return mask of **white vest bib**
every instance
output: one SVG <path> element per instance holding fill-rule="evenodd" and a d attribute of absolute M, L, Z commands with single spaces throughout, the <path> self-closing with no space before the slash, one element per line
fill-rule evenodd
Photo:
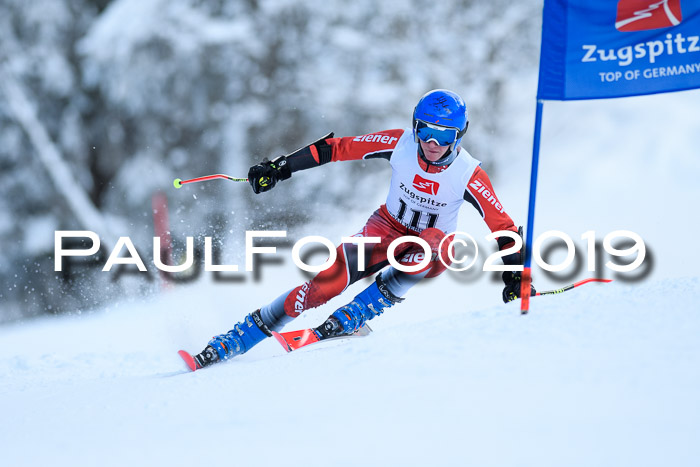
<path fill-rule="evenodd" d="M 398 142 L 391 156 L 392 176 L 390 187 L 386 202 L 387 211 L 400 223 L 408 228 L 419 232 L 430 227 L 435 227 L 447 234 L 456 231 L 458 211 L 464 201 L 463 195 L 468 181 L 481 162 L 475 159 L 465 150 L 461 148 L 458 155 L 446 170 L 439 173 L 427 173 L 420 167 L 418 159 L 418 145 L 414 140 L 412 129 L 406 129 Z"/>

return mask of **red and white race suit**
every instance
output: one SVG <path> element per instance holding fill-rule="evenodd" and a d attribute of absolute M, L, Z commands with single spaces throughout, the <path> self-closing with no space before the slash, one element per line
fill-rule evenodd
<path fill-rule="evenodd" d="M 388 265 L 387 248 L 392 241 L 402 236 L 419 236 L 431 246 L 431 261 L 422 269 L 410 274 L 420 274 L 424 277 L 433 277 L 443 272 L 449 262 L 445 251 L 438 251 L 438 246 L 445 235 L 456 231 L 459 208 L 466 200 L 477 210 L 492 232 L 503 230 L 518 231 L 496 196 L 487 174 L 480 166 L 480 162 L 472 157 L 464 148 L 460 148 L 457 158 L 447 166 L 428 165 L 421 157 L 411 129 L 393 129 L 355 137 L 328 138 L 324 141 L 331 148 L 330 159 L 322 160 L 315 146 L 310 146 L 308 151 L 292 155 L 288 159 L 291 167 L 311 168 L 329 162 L 360 160 L 380 158 L 389 160 L 392 170 L 392 177 L 386 201 L 370 217 L 365 225 L 355 236 L 381 237 L 381 243 L 364 245 L 364 271 L 358 269 L 358 245 L 350 243 L 337 246 L 337 259 L 333 265 L 309 281 L 291 290 L 261 310 L 266 321 L 284 321 L 297 316 L 305 310 L 319 306 L 341 293 L 351 284 L 380 270 Z M 396 260 L 408 267 L 423 262 L 425 255 L 423 248 L 416 244 L 406 243 L 395 251 Z M 511 241 L 501 245 L 501 249 L 513 245 Z M 282 326 L 267 322 L 273 328 Z"/>

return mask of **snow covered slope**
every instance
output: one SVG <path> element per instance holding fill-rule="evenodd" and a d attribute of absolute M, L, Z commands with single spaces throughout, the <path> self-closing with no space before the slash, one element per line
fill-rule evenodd
<path fill-rule="evenodd" d="M 700 277 L 660 280 L 640 286 L 590 284 L 558 296 L 536 298 L 537 311 L 520 317 L 517 304 L 472 310 L 465 306 L 453 306 L 436 318 L 375 320 L 377 331 L 367 338 L 323 344 L 288 355 L 271 338 L 238 359 L 195 373 L 178 373 L 184 368 L 174 352 L 181 347 L 197 351 L 211 334 L 223 330 L 225 317 L 207 313 L 208 306 L 224 298 L 225 288 L 214 286 L 179 290 L 152 301 L 73 318 L 47 319 L 0 329 L 0 442 L 4 466 L 140 465 L 199 466 L 211 463 L 234 465 L 383 465 L 692 466 L 700 456 L 700 371 L 700 315 L 696 301 L 700 293 Z M 412 316 L 412 304 L 401 304 L 382 317 Z"/>
<path fill-rule="evenodd" d="M 700 457 L 700 283 L 697 247 L 700 158 L 700 90 L 669 95 L 606 101 L 546 104 L 536 231 L 563 230 L 579 243 L 582 233 L 595 229 L 598 238 L 618 228 L 635 231 L 645 239 L 653 258 L 651 273 L 635 281 L 586 286 L 561 295 L 534 299 L 529 316 L 519 316 L 518 304 L 500 304 L 500 284 L 484 276 L 473 278 L 446 274 L 409 292 L 409 299 L 371 323 L 376 332 L 368 338 L 329 344 L 288 355 L 270 339 L 239 359 L 192 374 L 184 374 L 176 350 L 199 351 L 212 335 L 226 331 L 244 315 L 300 282 L 298 270 L 284 267 L 265 274 L 260 282 L 210 284 L 203 280 L 143 302 L 124 302 L 91 314 L 19 323 L 0 327 L 0 465 L 100 466 L 302 465 L 627 466 L 696 466 Z M 493 179 L 501 201 L 518 224 L 526 221 L 535 82 L 530 80 L 513 89 L 513 131 L 496 150 L 513 155 Z M 361 228 L 369 212 L 348 220 L 317 219 L 324 225 L 304 226 L 303 235 L 323 234 L 334 241 Z M 314 326 L 363 287 L 359 284 L 321 309 L 308 311 L 293 323 L 293 328 Z M 477 215 L 464 213 L 459 227 L 481 240 L 486 231 Z M 546 289 L 562 286 L 535 269 L 535 286 Z M 487 163 L 491 154 L 474 154 Z M 379 203 L 386 192 L 383 187 L 376 194 Z M 301 174 L 289 183 L 305 182 Z"/>

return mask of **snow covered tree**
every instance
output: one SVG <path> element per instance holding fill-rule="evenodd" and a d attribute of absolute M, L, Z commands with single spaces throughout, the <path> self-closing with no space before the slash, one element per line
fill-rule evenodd
<path fill-rule="evenodd" d="M 35 1 L 7 0 L 0 5 L 0 63 L 3 75 L 14 81 L 35 110 L 36 120 L 75 179 L 72 189 L 85 195 L 113 235 L 128 235 L 148 253 L 153 232 L 150 198 L 154 192 L 169 190 L 173 179 L 219 172 L 245 177 L 248 167 L 266 157 L 287 153 L 333 130 L 340 136 L 408 126 L 415 101 L 426 91 L 438 87 L 454 89 L 465 97 L 472 116 L 467 144 L 476 157 L 495 162 L 499 139 L 509 122 L 503 112 L 503 87 L 523 69 L 535 69 L 540 1 L 530 0 L 513 5 L 500 0 L 376 2 L 359 0 L 351 5 L 337 0 L 308 0 L 303 2 L 167 0 L 71 0 Z M 11 300 L 32 313 L 43 312 L 51 302 L 54 310 L 92 306 L 99 274 L 83 274 L 83 293 L 46 294 L 49 287 L 62 291 L 50 264 L 54 230 L 82 228 L 80 214 L 57 187 L 35 141 L 9 104 L 8 86 L 0 96 L 0 203 L 1 275 L 8 279 L 20 269 L 28 271 L 17 283 L 26 283 L 37 270 L 35 299 L 28 301 L 27 292 L 13 289 Z M 169 192 L 174 237 L 215 235 L 222 242 L 248 228 L 290 227 L 321 215 L 330 217 L 349 209 L 368 209 L 383 197 L 389 170 L 379 161 L 368 161 L 377 167 L 370 173 L 359 164 L 335 164 L 297 176 L 304 181 L 256 198 L 247 187 L 216 183 Z M 108 281 L 117 293 L 119 281 Z"/>

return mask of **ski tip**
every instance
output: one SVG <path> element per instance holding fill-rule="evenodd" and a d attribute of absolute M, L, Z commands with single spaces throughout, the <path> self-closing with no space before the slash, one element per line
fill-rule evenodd
<path fill-rule="evenodd" d="M 292 350 L 289 345 L 285 339 L 280 333 L 273 331 L 271 331 L 273 336 L 288 353 Z"/>
<path fill-rule="evenodd" d="M 197 366 L 193 356 L 187 352 L 183 350 L 179 350 L 178 353 L 188 367 L 191 371 L 195 371 L 197 370 Z"/>

